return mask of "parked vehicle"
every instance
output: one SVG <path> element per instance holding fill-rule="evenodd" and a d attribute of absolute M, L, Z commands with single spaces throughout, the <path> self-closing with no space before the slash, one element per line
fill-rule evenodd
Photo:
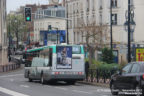
<path fill-rule="evenodd" d="M 30 82 L 31 81 L 36 80 L 40 80 L 42 84 L 46 82 L 44 81 L 64 81 L 70 84 L 73 84 L 77 81 L 85 79 L 85 67 L 84 54 L 84 50 L 82 45 L 52 45 L 50 46 L 46 46 L 42 48 L 42 46 L 39 50 L 39 54 L 38 57 L 34 57 L 32 60 L 31 66 L 25 66 L 25 78 L 28 78 Z M 27 50 L 27 52 L 31 52 L 32 50 L 31 51 Z"/>
<path fill-rule="evenodd" d="M 21 50 L 16 50 L 15 53 L 15 55 L 23 55 L 23 51 Z"/>
<path fill-rule="evenodd" d="M 121 93 L 130 94 L 134 94 L 134 95 L 136 94 L 138 96 L 144 96 L 144 62 L 132 62 L 134 63 L 130 63 L 125 66 L 122 70 L 113 75 L 112 74 L 110 85 L 111 93 L 114 95 L 116 95 L 121 92 Z M 139 94 L 140 93 L 142 94 Z"/>

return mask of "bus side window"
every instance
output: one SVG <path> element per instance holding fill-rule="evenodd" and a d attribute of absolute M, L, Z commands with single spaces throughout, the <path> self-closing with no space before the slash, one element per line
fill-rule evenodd
<path fill-rule="evenodd" d="M 52 48 L 50 48 L 49 55 L 49 65 L 51 68 L 52 64 Z"/>

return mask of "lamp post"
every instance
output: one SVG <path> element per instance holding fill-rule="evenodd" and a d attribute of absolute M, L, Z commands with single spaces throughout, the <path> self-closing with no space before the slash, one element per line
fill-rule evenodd
<path fill-rule="evenodd" d="M 134 36 L 130 34 L 134 34 L 133 33 L 135 29 L 136 24 L 134 20 L 134 11 L 132 7 L 131 8 L 131 4 L 130 0 L 128 0 L 128 11 L 126 11 L 126 22 L 124 24 L 125 30 L 128 31 L 128 62 L 131 62 L 131 41 L 133 41 L 133 37 L 130 36 Z M 128 13 L 128 14 L 127 15 L 127 13 Z"/>
<path fill-rule="evenodd" d="M 110 43 L 111 47 L 111 50 L 113 50 L 113 40 L 112 27 L 112 23 L 113 25 L 112 20 L 112 8 L 113 4 L 112 6 L 112 0 L 110 2 L 110 22 L 111 20 L 110 27 L 110 33 L 111 39 Z"/>
<path fill-rule="evenodd" d="M 59 44 L 59 39 L 58 32 L 58 28 L 56 28 L 57 36 L 57 44 Z"/>
<path fill-rule="evenodd" d="M 66 8 L 67 12 L 66 11 L 67 20 L 67 44 L 69 44 L 69 30 L 68 26 L 69 28 L 68 23 L 69 25 L 68 17 L 69 19 L 68 14 L 68 2 L 66 6 L 67 6 L 67 10 Z M 67 2 L 67 1 L 66 0 L 66 2 Z"/>

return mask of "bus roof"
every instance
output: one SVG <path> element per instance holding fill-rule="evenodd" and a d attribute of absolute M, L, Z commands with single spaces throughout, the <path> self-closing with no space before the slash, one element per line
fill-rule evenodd
<path fill-rule="evenodd" d="M 81 45 L 66 45 L 68 44 L 64 45 L 58 44 L 60 45 L 53 45 L 40 47 L 32 49 L 27 50 L 28 53 L 38 51 L 43 50 L 49 48 L 54 48 L 55 50 L 55 51 L 53 50 L 55 54 L 56 51 L 56 48 L 54 47 L 59 46 L 83 46 Z"/>
<path fill-rule="evenodd" d="M 43 50 L 49 47 L 47 46 L 43 46 L 45 47 L 40 47 L 32 49 L 27 50 L 27 52 L 33 52 Z"/>

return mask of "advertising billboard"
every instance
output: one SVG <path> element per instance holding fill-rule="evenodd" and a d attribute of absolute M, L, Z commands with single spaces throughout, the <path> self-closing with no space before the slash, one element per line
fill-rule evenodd
<path fill-rule="evenodd" d="M 57 46 L 57 63 L 56 68 L 59 69 L 71 69 L 72 67 L 72 46 Z"/>
<path fill-rule="evenodd" d="M 144 61 L 144 48 L 136 48 L 136 61 Z"/>

